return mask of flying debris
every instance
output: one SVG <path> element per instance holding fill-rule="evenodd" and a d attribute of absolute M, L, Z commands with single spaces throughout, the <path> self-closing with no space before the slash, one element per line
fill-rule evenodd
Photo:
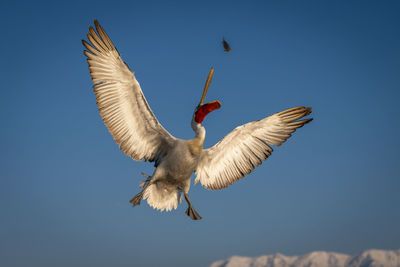
<path fill-rule="evenodd" d="M 223 38 L 222 42 L 223 46 L 225 52 L 230 52 L 231 51 L 231 47 L 230 46 L 224 38 Z"/>
<path fill-rule="evenodd" d="M 138 161 L 146 160 L 154 163 L 155 169 L 153 175 L 144 175 L 147 179 L 140 183 L 141 191 L 129 201 L 135 206 L 139 205 L 142 199 L 147 200 L 148 204 L 155 209 L 169 211 L 176 208 L 184 197 L 188 205 L 186 213 L 192 220 L 198 220 L 202 218 L 195 210 L 188 196 L 192 172 L 196 173 L 195 184 L 199 182 L 207 189 L 218 190 L 226 187 L 248 174 L 270 156 L 273 150 L 271 145 L 279 146 L 289 138 L 294 131 L 312 120 L 311 118 L 303 118 L 311 113 L 311 107 L 296 107 L 285 110 L 260 120 L 254 121 L 238 127 L 231 132 L 215 145 L 207 149 L 203 149 L 205 130 L 201 123 L 209 113 L 220 108 L 222 104 L 218 101 L 204 103 L 205 98 L 213 76 L 214 68 L 209 72 L 199 104 L 195 107 L 191 122 L 191 126 L 195 134 L 193 139 L 185 140 L 174 137 L 160 124 L 150 108 L 136 79 L 134 74 L 123 60 L 109 37 L 96 19 L 94 22 L 96 30 L 90 25 L 87 37 L 89 41 L 81 40 L 84 46 L 91 77 L 99 111 L 104 123 L 121 150 L 127 155 Z"/>

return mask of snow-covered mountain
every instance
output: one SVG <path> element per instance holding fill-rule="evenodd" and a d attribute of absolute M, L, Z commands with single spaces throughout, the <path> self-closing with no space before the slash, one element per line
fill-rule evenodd
<path fill-rule="evenodd" d="M 212 263 L 210 267 L 400 267 L 400 249 L 398 250 L 368 250 L 354 256 L 344 254 L 320 251 L 298 256 L 286 256 L 281 254 L 267 255 L 251 258 L 249 257 L 233 256 L 226 260 L 223 260 Z"/>

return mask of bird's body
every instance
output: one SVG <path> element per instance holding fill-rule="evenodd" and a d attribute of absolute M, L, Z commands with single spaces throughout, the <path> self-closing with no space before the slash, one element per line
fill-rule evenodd
<path fill-rule="evenodd" d="M 105 124 L 123 152 L 134 159 L 154 162 L 156 169 L 151 176 L 145 175 L 148 179 L 141 183 L 142 191 L 130 201 L 134 206 L 139 205 L 142 198 L 147 200 L 148 204 L 154 208 L 162 211 L 175 209 L 182 200 L 182 192 L 188 204 L 187 215 L 196 220 L 201 219 L 189 199 L 188 193 L 190 188 L 192 173 L 196 173 L 195 183 L 199 182 L 208 189 L 216 190 L 226 187 L 249 173 L 264 160 L 269 157 L 272 151 L 271 145 L 281 145 L 298 128 L 311 121 L 312 119 L 298 120 L 311 113 L 311 108 L 297 107 L 280 112 L 260 120 L 251 122 L 238 127 L 211 148 L 203 149 L 206 130 L 201 124 L 206 115 L 222 106 L 218 100 L 204 104 L 204 100 L 213 75 L 213 68 L 209 73 L 200 103 L 196 108 L 190 125 L 195 133 L 194 139 L 186 140 L 175 138 L 164 129 L 153 114 L 133 73 L 122 59 L 108 36 L 96 20 L 95 22 L 97 34 L 91 26 L 88 35 L 89 43 L 83 40 L 83 44 L 87 48 L 84 52 L 88 59 L 89 68 L 94 84 L 94 90 L 100 114 Z"/>
<path fill-rule="evenodd" d="M 144 181 L 146 186 L 143 191 L 134 197 L 131 201 L 134 205 L 139 205 L 142 197 L 146 199 L 150 205 L 157 209 L 170 211 L 173 208 L 177 208 L 178 203 L 181 201 L 180 194 L 182 192 L 189 204 L 188 193 L 190 188 L 191 176 L 197 167 L 203 150 L 203 145 L 205 137 L 205 131 L 204 127 L 196 123 L 192 119 L 192 126 L 195 131 L 196 136 L 190 140 L 176 139 L 168 152 L 163 158 L 160 163 L 156 168 L 152 176 L 148 180 Z M 201 219 L 201 218 L 196 211 L 188 209 L 187 212 L 192 219 Z"/>
<path fill-rule="evenodd" d="M 198 139 L 195 138 L 190 140 L 183 140 L 179 139 L 176 141 L 176 145 L 172 148 L 162 161 L 160 165 L 156 169 L 155 174 L 156 172 L 160 173 L 158 177 L 152 177 L 155 178 L 159 178 L 168 180 L 172 184 L 176 184 L 176 186 L 182 188 L 182 190 L 188 193 L 190 185 L 190 179 L 192 174 L 196 168 L 203 148 Z"/>

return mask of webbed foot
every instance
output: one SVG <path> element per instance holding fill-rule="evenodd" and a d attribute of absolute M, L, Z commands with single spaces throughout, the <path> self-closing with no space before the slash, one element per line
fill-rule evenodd
<path fill-rule="evenodd" d="M 144 190 L 143 190 L 135 196 L 130 200 L 130 203 L 134 204 L 132 205 L 135 206 L 140 205 L 141 200 L 143 196 Z"/>
<path fill-rule="evenodd" d="M 188 195 L 185 191 L 184 193 L 184 196 L 188 204 L 188 208 L 185 213 L 193 220 L 199 220 L 203 218 L 195 211 L 191 202 L 189 199 Z"/>
<path fill-rule="evenodd" d="M 189 206 L 185 213 L 193 220 L 199 220 L 203 218 L 196 212 L 192 206 Z"/>

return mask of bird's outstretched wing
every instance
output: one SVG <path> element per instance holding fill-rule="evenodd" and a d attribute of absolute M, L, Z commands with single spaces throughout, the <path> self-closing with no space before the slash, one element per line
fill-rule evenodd
<path fill-rule="evenodd" d="M 201 182 L 202 185 L 208 189 L 217 190 L 228 186 L 248 174 L 264 160 L 268 158 L 273 150 L 270 145 L 274 145 L 279 146 L 289 138 L 294 131 L 313 119 L 308 119 L 298 120 L 311 113 L 311 108 L 299 107 L 295 107 L 275 114 L 260 120 L 245 124 L 236 128 L 215 145 L 213 147 L 203 150 L 196 171 L 196 176 L 195 183 Z"/>
<path fill-rule="evenodd" d="M 155 161 L 156 166 L 176 140 L 176 139 L 163 128 L 154 115 L 147 102 L 144 96 L 140 86 L 134 75 L 125 62 L 121 59 L 120 55 L 110 39 L 98 22 L 94 21 L 97 32 L 90 26 L 87 36 L 90 43 L 83 40 L 81 41 L 87 50 L 84 50 L 89 65 L 90 73 L 94 84 L 93 88 L 95 93 L 98 107 L 102 118 L 109 131 L 122 151 L 127 155 L 136 160 L 140 160 Z"/>

